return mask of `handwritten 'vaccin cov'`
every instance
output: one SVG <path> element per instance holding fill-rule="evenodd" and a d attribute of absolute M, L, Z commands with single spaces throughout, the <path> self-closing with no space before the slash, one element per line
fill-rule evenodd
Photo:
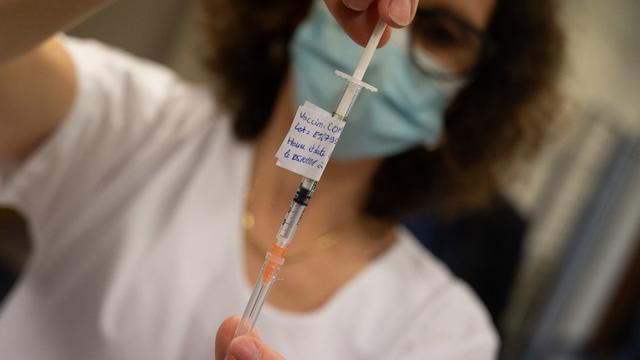
<path fill-rule="evenodd" d="M 318 182 L 327 164 L 344 126 L 345 122 L 332 117 L 330 113 L 309 102 L 305 102 L 297 111 L 291 126 L 276 154 L 277 165 Z"/>

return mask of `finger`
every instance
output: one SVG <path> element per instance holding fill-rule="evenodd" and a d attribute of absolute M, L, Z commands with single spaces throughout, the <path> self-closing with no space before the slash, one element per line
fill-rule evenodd
<path fill-rule="evenodd" d="M 369 8 L 369 6 L 376 0 L 342 0 L 343 4 L 348 8 L 357 11 L 363 11 Z"/>
<path fill-rule="evenodd" d="M 418 0 L 380 0 L 378 3 L 378 11 L 381 18 L 388 24 L 393 27 L 404 27 L 410 24 L 415 16 L 418 5 Z"/>
<path fill-rule="evenodd" d="M 241 319 L 237 316 L 233 316 L 228 318 L 222 323 L 218 329 L 216 336 L 215 345 L 215 360 L 223 360 L 227 352 L 228 346 L 231 342 L 235 333 L 237 327 Z M 259 339 L 259 336 L 255 329 L 252 332 L 252 336 L 253 336 Z"/>
<path fill-rule="evenodd" d="M 373 6 L 364 11 L 355 11 L 346 7 L 341 0 L 326 0 L 327 7 L 344 30 L 355 42 L 362 46 L 365 46 L 379 18 L 378 10 Z M 379 47 L 383 47 L 390 38 L 391 30 L 387 28 L 380 42 Z"/>
<path fill-rule="evenodd" d="M 240 320 L 238 316 L 234 316 L 226 319 L 219 327 L 216 335 L 215 346 L 215 360 L 223 360 L 227 351 L 228 344 L 230 343 L 233 337 L 236 328 Z"/>
<path fill-rule="evenodd" d="M 258 359 L 263 360 L 284 360 L 284 357 L 263 343 L 258 338 L 247 336 L 242 336 L 236 338 L 231 342 L 229 354 L 233 360 L 254 360 Z"/>

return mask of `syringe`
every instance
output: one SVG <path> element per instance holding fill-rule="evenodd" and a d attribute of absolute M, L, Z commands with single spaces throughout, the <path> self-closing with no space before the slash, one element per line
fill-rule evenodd
<path fill-rule="evenodd" d="M 318 181 L 309 178 L 303 177 L 277 234 L 277 238 L 266 255 L 254 288 L 235 333 L 234 337 L 248 334 L 252 332 L 261 309 L 282 265 L 285 261 L 285 255 L 288 247 L 292 242 L 301 219 L 317 185 Z M 376 92 L 376 88 L 362 81 L 363 77 L 375 51 L 386 29 L 386 24 L 380 20 L 375 27 L 361 56 L 353 75 L 351 76 L 336 70 L 337 75 L 347 80 L 346 89 L 332 117 L 342 121 L 346 120 L 351 109 L 362 88 Z"/>

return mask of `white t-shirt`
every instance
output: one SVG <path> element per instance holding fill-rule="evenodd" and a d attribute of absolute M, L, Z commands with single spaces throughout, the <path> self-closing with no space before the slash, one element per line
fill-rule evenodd
<path fill-rule="evenodd" d="M 241 219 L 253 146 L 234 139 L 227 114 L 222 113 L 209 90 L 182 82 L 170 70 L 97 43 L 64 38 L 79 74 L 79 93 L 64 123 L 26 162 L 16 169 L 3 169 L 0 179 L 0 203 L 20 210 L 29 220 L 35 251 L 18 283 L 0 312 L 0 353 L 3 359 L 99 360 L 104 359 L 213 359 L 216 328 L 228 315 L 241 313 L 250 294 L 250 286 L 245 279 Z M 289 359 L 493 359 L 498 341 L 488 315 L 468 287 L 457 280 L 404 229 L 398 228 L 398 242 L 338 291 L 323 307 L 310 313 L 291 313 L 266 305 L 257 324 L 264 340 Z"/>

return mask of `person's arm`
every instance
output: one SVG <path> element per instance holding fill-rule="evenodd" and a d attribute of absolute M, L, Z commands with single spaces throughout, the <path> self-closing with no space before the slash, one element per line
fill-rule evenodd
<path fill-rule="evenodd" d="M 0 0 L 0 70 L 0 164 L 17 162 L 26 158 L 60 123 L 71 106 L 75 92 L 74 68 L 71 60 L 61 45 L 51 36 L 79 21 L 108 2 L 104 0 L 68 0 L 64 1 L 36 0 Z"/>
<path fill-rule="evenodd" d="M 61 0 L 57 1 L 43 0 L 0 0 L 0 49 L 0 64 L 5 63 L 10 59 L 25 53 L 36 47 L 57 32 L 78 22 L 109 2 L 108 0 Z"/>

